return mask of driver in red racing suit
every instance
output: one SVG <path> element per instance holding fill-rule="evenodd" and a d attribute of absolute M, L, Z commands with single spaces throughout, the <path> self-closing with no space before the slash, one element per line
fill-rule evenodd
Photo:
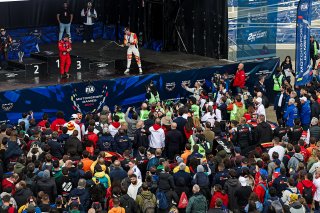
<path fill-rule="evenodd" d="M 65 34 L 64 38 L 61 40 L 60 40 L 58 44 L 60 61 L 60 70 L 61 78 L 68 78 L 70 77 L 69 70 L 71 63 L 70 51 L 72 50 L 70 39 L 68 34 Z"/>

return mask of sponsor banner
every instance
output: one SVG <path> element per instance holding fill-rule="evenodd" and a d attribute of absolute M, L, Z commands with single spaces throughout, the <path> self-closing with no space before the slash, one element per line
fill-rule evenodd
<path fill-rule="evenodd" d="M 146 85 L 152 81 L 158 90 L 161 100 L 174 100 L 185 99 L 192 94 L 182 88 L 181 84 L 185 83 L 192 88 L 196 81 L 201 84 L 203 88 L 212 88 L 213 79 L 217 78 L 221 74 L 228 72 L 230 77 L 234 74 L 237 68 L 238 64 L 229 64 L 224 66 L 217 66 L 199 69 L 158 74 L 135 76 L 105 80 L 84 82 L 33 88 L 11 91 L 0 92 L 0 122 L 8 121 L 15 123 L 21 117 L 21 113 L 33 110 L 35 119 L 41 119 L 43 113 L 48 113 L 51 120 L 54 119 L 56 112 L 62 110 L 65 114 L 65 118 L 68 120 L 72 114 L 80 112 L 85 114 L 100 111 L 104 105 L 108 105 L 112 110 L 115 105 L 119 105 L 125 108 L 131 106 L 139 107 L 142 102 L 146 100 Z M 264 74 L 268 72 L 273 72 L 279 63 L 279 59 L 271 59 L 245 63 L 245 70 L 250 77 L 247 83 L 248 88 L 252 88 L 257 78 L 256 75 Z M 267 77 L 266 82 L 269 98 L 271 102 L 273 98 L 272 89 L 272 78 Z"/>
<path fill-rule="evenodd" d="M 296 85 L 300 86 L 304 85 L 312 80 L 312 69 L 310 61 L 310 27 L 312 15 L 312 0 L 300 0 L 297 10 L 296 45 Z"/>

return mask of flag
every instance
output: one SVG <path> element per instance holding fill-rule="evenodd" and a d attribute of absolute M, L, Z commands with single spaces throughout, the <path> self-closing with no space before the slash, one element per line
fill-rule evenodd
<path fill-rule="evenodd" d="M 312 0 L 300 0 L 298 6 L 297 10 L 296 43 L 296 85 L 300 86 L 304 85 L 312 80 L 312 68 L 310 60 L 310 29 L 312 14 Z"/>

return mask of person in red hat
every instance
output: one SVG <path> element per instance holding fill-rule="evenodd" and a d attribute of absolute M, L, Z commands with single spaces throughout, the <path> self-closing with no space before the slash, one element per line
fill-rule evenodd
<path fill-rule="evenodd" d="M 60 61 L 60 66 L 59 64 L 60 70 L 61 78 L 70 78 L 69 69 L 71 65 L 71 60 L 70 53 L 72 49 L 71 44 L 69 37 L 71 37 L 67 34 L 65 34 L 62 40 L 60 40 L 58 44 Z"/>

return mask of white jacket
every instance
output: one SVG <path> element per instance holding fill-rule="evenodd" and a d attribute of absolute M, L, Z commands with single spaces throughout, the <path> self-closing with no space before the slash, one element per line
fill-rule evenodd
<path fill-rule="evenodd" d="M 164 130 L 160 127 L 159 129 L 155 130 L 153 125 L 149 128 L 149 132 L 151 133 L 149 137 L 149 146 L 152 148 L 156 148 L 154 149 L 161 148 L 165 147 L 165 135 Z"/>

